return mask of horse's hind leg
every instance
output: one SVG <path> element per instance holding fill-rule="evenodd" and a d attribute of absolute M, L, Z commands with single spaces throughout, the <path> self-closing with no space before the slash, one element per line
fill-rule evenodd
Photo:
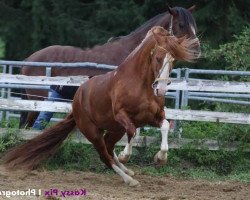
<path fill-rule="evenodd" d="M 115 149 L 114 152 L 114 158 L 113 156 L 114 160 L 119 168 L 128 175 L 130 176 L 134 176 L 135 175 L 134 171 L 133 171 L 129 169 L 120 162 L 115 152 Z"/>
<path fill-rule="evenodd" d="M 103 135 L 103 132 L 99 129 L 89 120 L 85 118 L 84 123 L 86 125 L 83 125 L 83 122 L 77 124 L 78 127 L 81 131 L 91 143 L 93 143 L 94 146 L 98 152 L 102 161 L 110 168 L 112 168 L 115 172 L 121 176 L 125 183 L 129 185 L 130 186 L 134 186 L 139 184 L 139 182 L 128 175 L 122 170 L 118 167 L 113 158 L 112 154 L 109 154 L 109 153 L 106 146 Z"/>
<path fill-rule="evenodd" d="M 124 131 L 120 132 L 107 132 L 104 137 L 105 143 L 109 154 L 112 155 L 115 162 L 117 164 L 119 168 L 127 174 L 131 176 L 134 176 L 134 172 L 131 170 L 125 167 L 119 160 L 115 152 L 114 147 L 115 149 L 115 144 L 121 139 L 124 134 Z"/>
<path fill-rule="evenodd" d="M 134 186 L 139 185 L 139 182 L 128 175 L 117 165 L 115 161 L 110 154 L 109 154 L 107 149 L 105 143 L 103 136 L 101 136 L 92 141 L 91 141 L 97 150 L 103 162 L 109 167 L 113 168 L 114 171 L 121 176 L 125 183 L 129 185 L 130 186 Z"/>

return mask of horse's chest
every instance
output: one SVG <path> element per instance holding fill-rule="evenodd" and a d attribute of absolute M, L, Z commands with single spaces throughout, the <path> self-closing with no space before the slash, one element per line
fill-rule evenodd
<path fill-rule="evenodd" d="M 155 119 L 161 113 L 163 109 L 163 102 L 162 102 L 151 100 L 152 101 L 139 102 L 141 103 L 137 104 L 137 108 L 133 111 L 135 111 L 134 120 L 137 121 L 141 121 L 143 123 L 149 123 Z"/>
<path fill-rule="evenodd" d="M 139 104 L 138 105 L 138 110 L 139 114 L 141 112 L 152 112 L 152 113 L 156 112 L 156 111 L 159 106 L 157 103 L 158 102 L 152 101 L 150 102 L 142 102 Z"/>

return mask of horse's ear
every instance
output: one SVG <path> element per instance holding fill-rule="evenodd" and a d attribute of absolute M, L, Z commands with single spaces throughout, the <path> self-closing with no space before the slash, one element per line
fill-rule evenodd
<path fill-rule="evenodd" d="M 167 8 L 170 14 L 173 16 L 177 15 L 177 11 L 173 8 L 171 8 L 171 7 L 167 5 Z"/>
<path fill-rule="evenodd" d="M 196 5 L 191 6 L 190 8 L 186 9 L 192 13 L 196 10 Z"/>

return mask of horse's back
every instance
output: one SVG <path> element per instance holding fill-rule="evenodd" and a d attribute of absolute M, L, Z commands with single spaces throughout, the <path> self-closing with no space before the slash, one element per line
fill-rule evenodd
<path fill-rule="evenodd" d="M 80 48 L 73 47 L 71 46 L 67 46 L 53 45 L 40 50 L 34 53 L 27 58 L 26 57 L 25 61 L 32 62 L 76 62 L 75 60 L 79 57 L 82 51 Z M 38 67 L 34 68 L 36 69 L 35 71 L 33 67 L 26 66 L 23 66 L 21 72 L 22 74 L 27 75 L 44 75 L 45 71 L 44 67 Z"/>
<path fill-rule="evenodd" d="M 97 60 L 99 55 L 93 54 L 92 55 L 90 49 L 83 50 L 79 48 L 70 46 L 65 46 L 53 45 L 55 46 L 50 46 L 41 50 L 36 52 L 27 58 L 25 61 L 34 62 L 61 62 L 65 63 L 86 62 L 93 62 L 109 64 L 111 61 L 101 61 L 105 58 Z M 84 67 L 74 68 L 67 67 L 59 68 L 56 67 L 52 69 L 51 76 L 68 76 L 83 75 L 92 77 L 93 76 L 107 73 L 112 69 L 94 68 L 90 67 L 82 68 Z M 33 66 L 23 66 L 21 70 L 21 74 L 29 76 L 45 76 L 45 67 L 35 67 L 35 71 Z M 102 56 L 107 59 L 109 57 Z"/>
<path fill-rule="evenodd" d="M 82 49 L 76 47 L 70 46 L 53 45 L 42 49 L 34 53 L 27 58 L 26 57 L 25 61 L 36 62 L 70 62 L 75 60 L 77 56 L 82 53 Z"/>

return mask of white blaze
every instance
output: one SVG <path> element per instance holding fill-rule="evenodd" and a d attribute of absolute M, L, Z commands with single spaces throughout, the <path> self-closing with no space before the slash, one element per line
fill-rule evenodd
<path fill-rule="evenodd" d="M 155 86 L 154 89 L 154 94 L 157 96 L 164 96 L 167 90 L 166 87 L 166 82 L 169 79 L 170 73 L 169 74 L 170 70 L 170 62 L 172 63 L 174 59 L 172 58 L 170 54 L 166 54 L 166 57 L 164 59 L 162 69 L 160 73 L 158 78 L 154 81 L 157 82 L 156 88 Z M 163 80 L 167 80 L 165 81 Z"/>
<path fill-rule="evenodd" d="M 196 32 L 194 26 L 191 25 L 191 29 L 194 35 L 196 35 Z"/>

